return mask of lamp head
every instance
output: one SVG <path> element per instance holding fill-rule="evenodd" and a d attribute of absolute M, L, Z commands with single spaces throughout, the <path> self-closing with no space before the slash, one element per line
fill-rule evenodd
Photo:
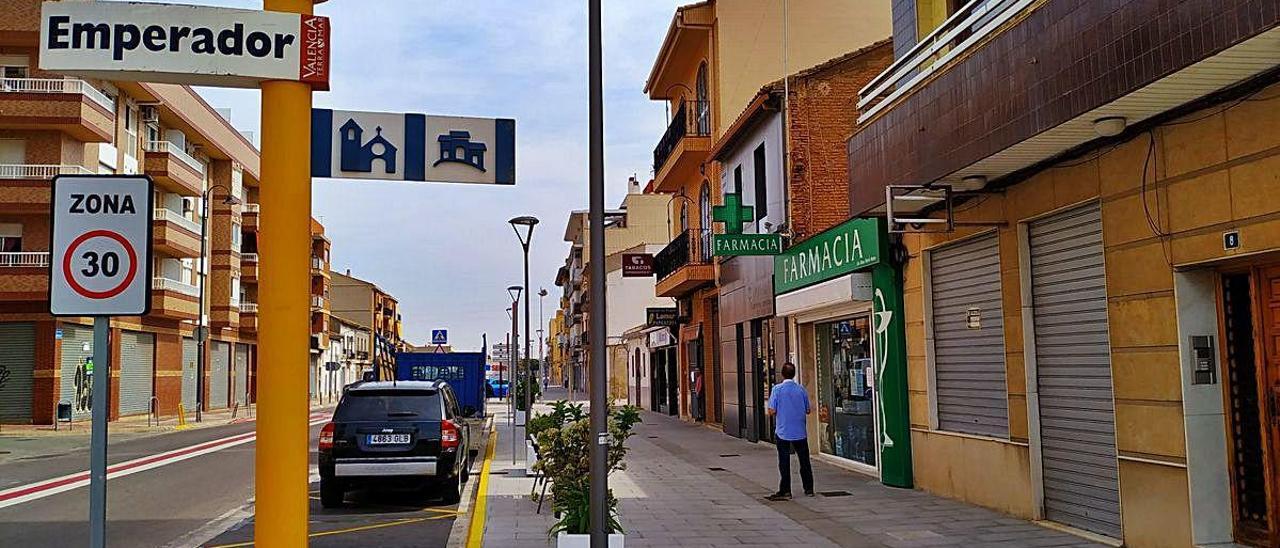
<path fill-rule="evenodd" d="M 513 301 L 518 300 L 523 288 L 522 286 L 515 285 L 507 287 L 507 289 Z"/>
<path fill-rule="evenodd" d="M 513 225 L 533 226 L 539 223 L 539 221 L 536 217 L 530 216 L 519 216 L 513 218 L 509 220 L 509 223 Z"/>

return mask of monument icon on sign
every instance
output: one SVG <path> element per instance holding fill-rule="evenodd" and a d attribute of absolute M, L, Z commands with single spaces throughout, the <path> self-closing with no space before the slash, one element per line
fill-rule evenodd
<path fill-rule="evenodd" d="M 373 171 L 373 160 L 382 160 L 385 173 L 391 174 L 396 172 L 396 158 L 397 148 L 381 135 L 381 126 L 377 127 L 375 137 L 362 144 L 362 137 L 363 129 L 354 119 L 350 119 L 340 127 L 341 143 L 341 153 L 340 162 L 342 171 L 369 173 Z"/>
<path fill-rule="evenodd" d="M 487 146 L 481 142 L 472 142 L 469 131 L 450 130 L 447 134 L 443 134 L 438 137 L 440 152 L 439 158 L 432 166 L 447 162 L 454 162 L 469 165 L 483 172 L 487 171 L 484 165 L 484 156 Z"/>

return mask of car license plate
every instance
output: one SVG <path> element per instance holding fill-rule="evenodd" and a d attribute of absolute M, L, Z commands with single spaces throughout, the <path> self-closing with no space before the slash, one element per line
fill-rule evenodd
<path fill-rule="evenodd" d="M 368 445 L 375 445 L 406 444 L 410 442 L 410 434 L 375 434 L 368 436 Z"/>

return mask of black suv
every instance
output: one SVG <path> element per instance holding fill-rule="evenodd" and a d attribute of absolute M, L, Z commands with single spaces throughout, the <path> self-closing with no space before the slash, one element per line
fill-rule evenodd
<path fill-rule="evenodd" d="M 377 484 L 400 487 L 438 488 L 443 499 L 450 505 L 460 500 L 460 484 L 467 480 L 471 456 L 469 451 L 470 427 L 465 418 L 475 414 L 475 409 L 462 410 L 451 387 L 442 381 L 360 382 L 347 388 L 334 413 L 333 420 L 322 428 L 318 442 L 321 501 L 323 508 L 341 507 L 346 490 L 356 486 Z"/>

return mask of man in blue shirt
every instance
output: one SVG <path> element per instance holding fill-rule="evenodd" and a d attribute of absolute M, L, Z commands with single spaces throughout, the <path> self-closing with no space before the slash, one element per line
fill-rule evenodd
<path fill-rule="evenodd" d="M 806 390 L 794 380 L 796 372 L 795 365 L 787 361 L 782 368 L 783 382 L 774 387 L 768 402 L 767 415 L 775 417 L 775 434 L 779 460 L 780 483 L 778 492 L 766 497 L 772 501 L 782 501 L 791 499 L 790 453 L 794 450 L 800 463 L 800 470 L 802 482 L 806 496 L 814 496 L 813 478 L 807 442 L 806 417 L 812 411 Z"/>

